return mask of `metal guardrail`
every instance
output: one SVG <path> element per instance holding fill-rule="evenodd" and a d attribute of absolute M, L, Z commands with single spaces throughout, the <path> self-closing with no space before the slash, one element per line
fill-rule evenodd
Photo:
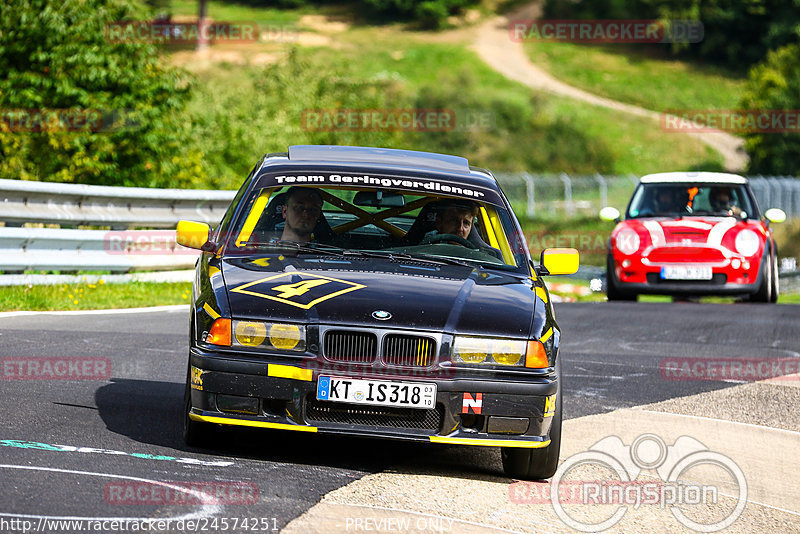
<path fill-rule="evenodd" d="M 134 231 L 79 230 L 71 229 L 20 228 L 0 228 L 0 270 L 7 272 L 22 272 L 28 270 L 55 270 L 59 271 L 102 270 L 121 272 L 144 270 L 170 270 L 192 268 L 200 252 L 176 245 L 175 230 Z"/>
<path fill-rule="evenodd" d="M 217 223 L 235 195 L 234 191 L 160 189 L 66 184 L 0 179 L 0 220 L 8 226 L 33 222 L 66 226 L 94 225 L 122 229 L 130 227 L 163 228 L 174 228 L 178 220 L 185 219 Z"/>

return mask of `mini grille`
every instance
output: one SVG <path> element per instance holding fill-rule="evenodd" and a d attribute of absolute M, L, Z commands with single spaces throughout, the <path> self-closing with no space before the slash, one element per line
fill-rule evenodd
<path fill-rule="evenodd" d="M 324 350 L 325 357 L 330 360 L 353 363 L 370 363 L 374 361 L 376 355 L 377 339 L 375 335 L 367 332 L 339 331 L 330 331 L 325 335 Z"/>
<path fill-rule="evenodd" d="M 432 338 L 390 334 L 385 337 L 384 344 L 383 359 L 385 363 L 392 365 L 419 367 L 425 367 L 429 366 L 433 363 L 435 352 L 435 342 Z"/>
<path fill-rule="evenodd" d="M 395 428 L 428 430 L 432 432 L 440 431 L 444 412 L 440 404 L 434 409 L 397 408 L 374 406 L 365 406 L 319 401 L 310 396 L 306 405 L 306 418 L 312 422 L 326 422 Z"/>

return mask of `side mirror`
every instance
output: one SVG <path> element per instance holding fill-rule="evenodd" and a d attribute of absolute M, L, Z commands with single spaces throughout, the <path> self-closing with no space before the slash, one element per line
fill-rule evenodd
<path fill-rule="evenodd" d="M 540 275 L 569 275 L 577 272 L 579 265 L 579 254 L 577 250 L 573 248 L 550 248 L 542 251 L 540 259 Z"/>
<path fill-rule="evenodd" d="M 613 207 L 605 207 L 599 211 L 599 215 L 600 219 L 604 221 L 614 222 L 618 223 L 620 220 L 620 211 Z"/>
<path fill-rule="evenodd" d="M 210 241 L 210 234 L 211 230 L 209 224 L 191 221 L 182 220 L 177 223 L 176 242 L 181 245 L 190 248 L 209 252 L 215 250 L 215 244 Z"/>
<path fill-rule="evenodd" d="M 770 208 L 765 213 L 765 217 L 772 223 L 781 223 L 785 222 L 786 218 L 786 214 L 783 210 L 776 208 Z"/>

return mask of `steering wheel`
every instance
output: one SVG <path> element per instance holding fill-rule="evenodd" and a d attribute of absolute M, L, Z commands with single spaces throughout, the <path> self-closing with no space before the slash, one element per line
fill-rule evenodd
<path fill-rule="evenodd" d="M 479 249 L 479 246 L 458 235 L 450 234 L 436 234 L 429 237 L 425 238 L 421 244 L 434 244 L 444 242 L 454 242 L 467 248 L 475 250 Z"/>

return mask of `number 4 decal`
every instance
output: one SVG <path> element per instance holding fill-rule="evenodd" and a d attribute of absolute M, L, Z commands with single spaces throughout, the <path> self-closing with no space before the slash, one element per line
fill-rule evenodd
<path fill-rule="evenodd" d="M 277 298 L 288 299 L 293 297 L 302 295 L 314 288 L 321 285 L 327 284 L 330 281 L 323 279 L 317 279 L 313 280 L 305 280 L 291 284 L 285 284 L 272 287 L 270 290 L 280 292 Z"/>

